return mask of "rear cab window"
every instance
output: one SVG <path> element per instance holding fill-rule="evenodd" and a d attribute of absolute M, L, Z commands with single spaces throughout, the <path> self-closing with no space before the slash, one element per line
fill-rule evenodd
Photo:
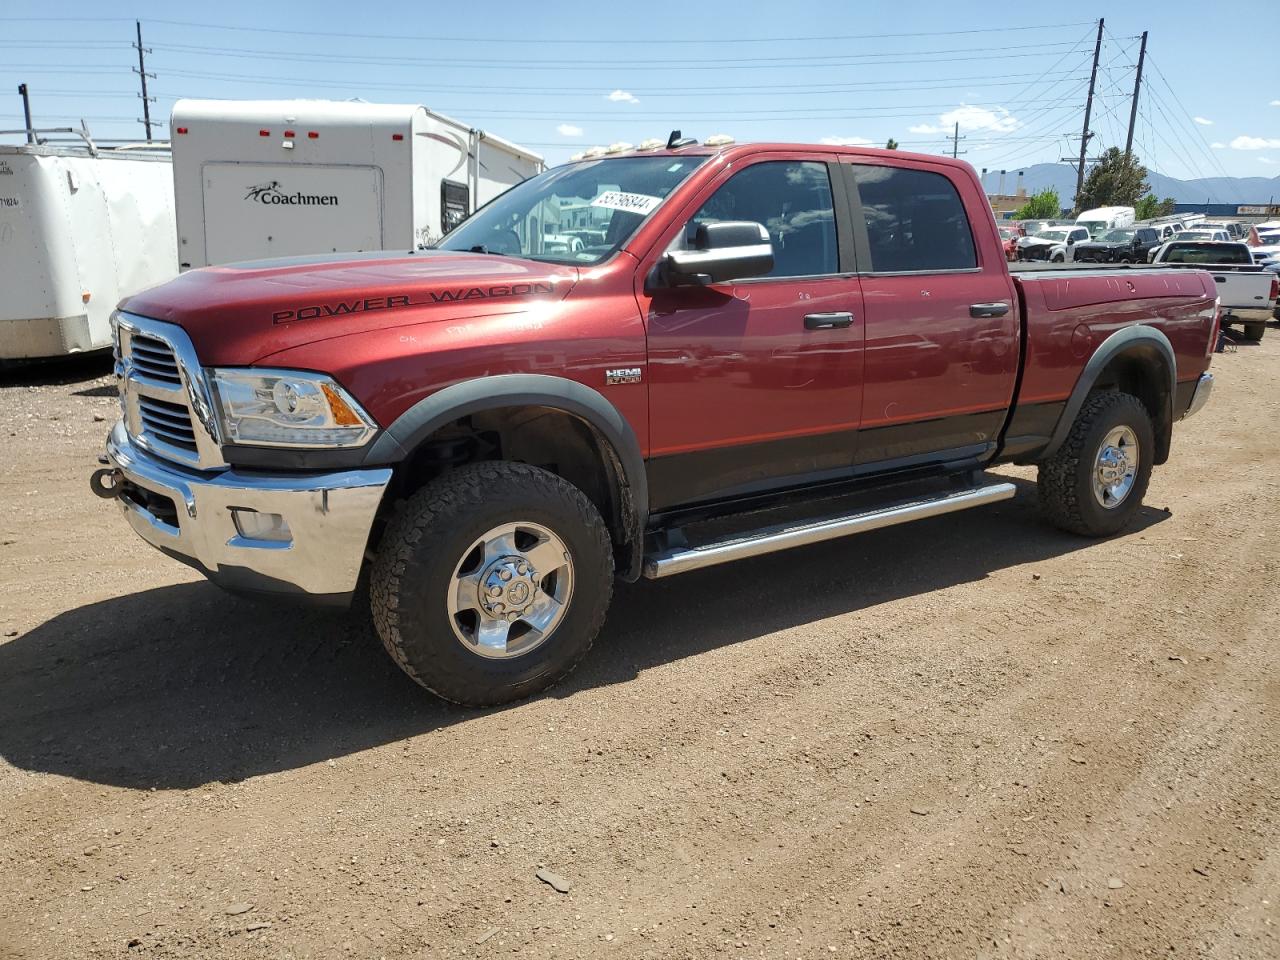
<path fill-rule="evenodd" d="M 930 273 L 976 269 L 978 265 L 975 244 L 968 216 L 958 191 L 950 179 L 940 173 L 903 167 L 850 164 L 858 192 L 866 233 L 870 264 L 859 263 L 860 272 L 887 273 Z"/>
<path fill-rule="evenodd" d="M 1248 247 L 1239 243 L 1209 242 L 1190 242 L 1182 243 L 1174 241 L 1169 245 L 1162 258 L 1163 262 L 1206 264 L 1251 264 L 1253 260 Z"/>

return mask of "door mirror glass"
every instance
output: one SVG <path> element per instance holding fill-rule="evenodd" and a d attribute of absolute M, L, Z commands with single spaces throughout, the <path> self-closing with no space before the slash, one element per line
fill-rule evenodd
<path fill-rule="evenodd" d="M 697 224 L 690 249 L 670 251 L 664 262 L 664 274 L 669 285 L 704 285 L 767 275 L 774 267 L 774 250 L 767 230 L 762 224 L 750 221 L 721 221 Z"/>

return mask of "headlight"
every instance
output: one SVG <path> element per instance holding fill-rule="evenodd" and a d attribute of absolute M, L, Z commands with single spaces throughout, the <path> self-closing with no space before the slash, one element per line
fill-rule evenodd
<path fill-rule="evenodd" d="M 299 371 L 244 369 L 214 369 L 207 372 L 219 405 L 223 436 L 227 443 L 266 446 L 287 446 L 317 448 L 362 446 L 376 431 L 377 426 L 347 392 L 328 376 Z"/>

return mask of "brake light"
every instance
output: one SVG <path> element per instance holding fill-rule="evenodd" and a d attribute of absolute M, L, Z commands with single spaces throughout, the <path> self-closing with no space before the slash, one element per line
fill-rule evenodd
<path fill-rule="evenodd" d="M 285 130 L 283 134 L 285 138 L 291 139 L 295 137 L 295 131 L 291 130 Z"/>
<path fill-rule="evenodd" d="M 266 137 L 270 136 L 270 131 L 267 129 L 259 129 L 259 137 Z"/>
<path fill-rule="evenodd" d="M 392 141 L 401 141 L 404 139 L 403 134 L 397 133 L 392 133 Z"/>
<path fill-rule="evenodd" d="M 176 127 L 176 132 L 181 135 L 184 135 L 188 133 L 188 128 L 184 126 Z"/>
<path fill-rule="evenodd" d="M 307 133 L 309 139 L 318 139 L 319 134 L 315 131 L 311 131 Z"/>
<path fill-rule="evenodd" d="M 1274 300 L 1280 298 L 1280 275 L 1272 278 L 1269 296 L 1269 299 Z"/>

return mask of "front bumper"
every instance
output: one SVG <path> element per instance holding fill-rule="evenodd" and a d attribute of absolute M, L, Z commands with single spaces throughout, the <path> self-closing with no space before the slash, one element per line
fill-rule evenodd
<path fill-rule="evenodd" d="M 1207 403 L 1211 395 L 1214 384 L 1214 378 L 1211 373 L 1205 372 L 1200 377 L 1192 394 L 1191 399 L 1186 410 L 1183 414 L 1182 419 L 1190 417 L 1199 412 Z"/>
<path fill-rule="evenodd" d="M 128 522 L 142 539 L 163 552 L 204 572 L 213 581 L 232 590 L 295 595 L 323 602 L 347 603 L 359 577 L 373 521 L 393 471 L 385 468 L 302 474 L 239 471 L 234 469 L 199 471 L 182 467 L 146 452 L 131 441 L 122 423 L 117 423 L 107 439 L 106 452 L 110 466 L 118 471 L 115 491 Z M 256 537 L 247 518 L 253 514 L 278 515 L 288 527 L 270 539 Z"/>

